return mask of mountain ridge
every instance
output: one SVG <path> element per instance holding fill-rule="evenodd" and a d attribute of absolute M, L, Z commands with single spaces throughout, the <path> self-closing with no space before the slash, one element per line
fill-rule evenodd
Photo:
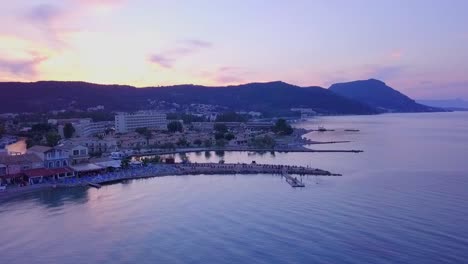
<path fill-rule="evenodd" d="M 0 82 L 0 92 L 3 102 L 0 106 L 0 113 L 13 112 L 36 112 L 66 109 L 71 106 L 81 109 L 98 105 L 104 105 L 109 111 L 132 111 L 150 109 L 149 101 L 163 101 L 184 104 L 198 103 L 219 105 L 227 107 L 233 110 L 251 110 L 265 112 L 286 111 L 298 107 L 311 108 L 322 114 L 375 114 L 381 112 L 374 107 L 364 102 L 358 101 L 339 94 L 329 89 L 317 86 L 301 87 L 280 81 L 247 83 L 247 84 L 223 86 L 208 86 L 189 84 L 166 86 L 159 86 L 137 87 L 128 85 L 106 84 L 97 84 L 79 81 L 39 81 L 37 82 Z"/>

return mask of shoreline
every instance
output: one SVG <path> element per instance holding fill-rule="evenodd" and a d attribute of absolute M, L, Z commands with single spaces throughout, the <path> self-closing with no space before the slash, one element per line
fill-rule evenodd
<path fill-rule="evenodd" d="M 164 164 L 152 165 L 135 169 L 124 170 L 117 172 L 102 174 L 80 178 L 71 178 L 65 179 L 61 182 L 45 183 L 20 187 L 14 187 L 6 190 L 0 193 L 0 201 L 16 196 L 50 189 L 67 188 L 71 188 L 87 186 L 91 183 L 102 185 L 109 185 L 129 180 L 149 178 L 174 176 L 197 175 L 215 175 L 258 174 L 266 174 L 281 175 L 285 173 L 297 175 L 343 176 L 340 174 L 335 174 L 325 170 L 305 167 L 301 166 L 277 165 L 263 164 L 254 164 L 228 163 L 224 164 L 210 163 L 192 163 L 182 164 Z"/>

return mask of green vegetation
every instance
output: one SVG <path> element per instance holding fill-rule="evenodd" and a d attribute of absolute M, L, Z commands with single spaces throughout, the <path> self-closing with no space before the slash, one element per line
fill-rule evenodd
<path fill-rule="evenodd" d="M 75 131 L 75 129 L 71 123 L 66 123 L 63 129 L 64 137 L 67 139 L 71 138 L 73 135 Z"/>
<path fill-rule="evenodd" d="M 51 147 L 53 147 L 57 145 L 61 138 L 59 134 L 55 132 L 48 132 L 45 137 L 46 139 L 46 144 Z"/>
<path fill-rule="evenodd" d="M 201 117 L 190 114 L 182 113 L 168 113 L 167 115 L 167 119 L 170 120 L 182 120 L 184 124 L 189 124 L 193 122 L 204 122 L 207 120 L 203 117 Z"/>
<path fill-rule="evenodd" d="M 212 140 L 206 139 L 203 143 L 204 146 L 208 148 L 212 146 Z"/>
<path fill-rule="evenodd" d="M 0 139 L 2 137 L 5 132 L 5 125 L 2 123 L 0 123 Z"/>
<path fill-rule="evenodd" d="M 178 140 L 176 144 L 178 145 L 176 146 L 185 147 L 190 145 L 188 141 L 184 138 L 182 138 Z"/>
<path fill-rule="evenodd" d="M 131 158 L 127 157 L 121 160 L 121 168 L 124 169 L 128 169 L 130 165 L 130 159 Z"/>
<path fill-rule="evenodd" d="M 224 139 L 224 134 L 219 132 L 215 133 L 214 137 L 216 141 L 217 140 Z"/>
<path fill-rule="evenodd" d="M 248 120 L 248 116 L 235 113 L 236 112 L 226 112 L 228 113 L 223 113 L 217 116 L 216 121 L 217 122 L 247 122 Z"/>
<path fill-rule="evenodd" d="M 263 136 L 257 137 L 252 140 L 249 142 L 249 146 L 257 148 L 274 148 L 274 147 L 276 144 L 275 140 L 271 136 L 265 135 Z"/>
<path fill-rule="evenodd" d="M 214 129 L 216 132 L 223 133 L 223 134 L 229 131 L 228 130 L 228 129 L 226 125 L 225 124 L 215 123 L 214 125 Z"/>
<path fill-rule="evenodd" d="M 291 135 L 293 132 L 293 128 L 287 123 L 285 119 L 278 119 L 273 129 L 274 132 L 279 135 Z"/>
<path fill-rule="evenodd" d="M 226 144 L 227 143 L 225 139 L 220 139 L 216 140 L 216 146 L 219 147 L 224 147 Z"/>
<path fill-rule="evenodd" d="M 195 139 L 193 143 L 199 147 L 202 145 L 202 141 L 200 139 L 196 139 L 196 141 Z"/>
<path fill-rule="evenodd" d="M 182 132 L 183 130 L 183 125 L 178 121 L 173 121 L 169 123 L 168 122 L 167 128 L 169 132 L 173 133 L 178 132 Z"/>
<path fill-rule="evenodd" d="M 231 141 L 232 140 L 235 138 L 235 135 L 231 133 L 226 133 L 224 136 L 224 137 L 227 141 Z"/>

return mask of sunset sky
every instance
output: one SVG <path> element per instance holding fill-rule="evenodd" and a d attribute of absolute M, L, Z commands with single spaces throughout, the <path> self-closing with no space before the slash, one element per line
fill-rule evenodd
<path fill-rule="evenodd" d="M 221 85 L 280 80 L 302 86 L 318 85 L 328 87 L 331 83 L 360 79 L 377 78 L 414 98 L 429 99 L 468 98 L 468 1 L 464 0 L 351 0 L 244 0 L 187 0 L 183 1 L 173 0 L 21 0 L 9 1 L 3 0 L 0 9 L 0 81 L 77 80 L 109 84 L 114 83 L 147 86 L 190 83 L 208 85 Z"/>

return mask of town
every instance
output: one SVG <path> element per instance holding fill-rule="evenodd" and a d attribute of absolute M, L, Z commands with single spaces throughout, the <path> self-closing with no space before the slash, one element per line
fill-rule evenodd
<path fill-rule="evenodd" d="M 87 177 L 124 170 L 137 170 L 150 165 L 161 164 L 160 168 L 168 168 L 167 164 L 175 164 L 173 154 L 206 151 L 310 151 L 303 145 L 315 143 L 302 136 L 309 131 L 292 127 L 287 120 L 281 118 L 267 119 L 257 112 L 230 112 L 216 106 L 191 104 L 188 113 L 154 110 L 131 112 L 106 112 L 103 106 L 90 107 L 85 111 L 74 112 L 60 111 L 40 115 L 32 114 L 1 114 L 0 133 L 1 137 L 0 148 L 4 148 L 0 154 L 0 182 L 3 190 L 47 183 L 63 183 L 68 179 L 88 179 Z M 303 116 L 311 113 L 309 109 L 293 109 Z"/>

